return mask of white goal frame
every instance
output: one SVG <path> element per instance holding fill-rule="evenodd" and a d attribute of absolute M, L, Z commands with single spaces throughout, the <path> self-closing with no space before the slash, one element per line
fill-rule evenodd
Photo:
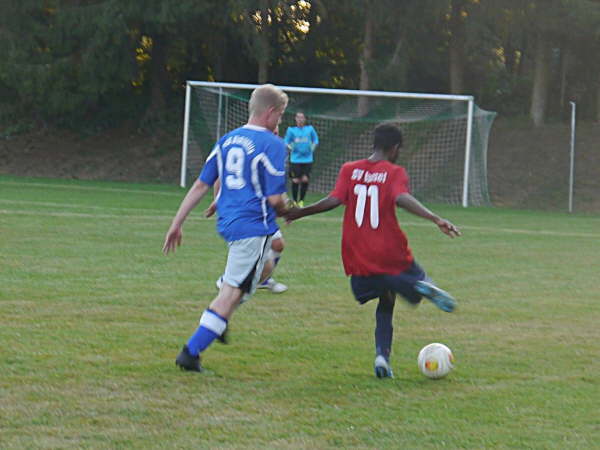
<path fill-rule="evenodd" d="M 474 102 L 474 97 L 469 95 L 429 94 L 386 91 L 356 90 L 320 88 L 312 88 L 293 86 L 276 86 L 286 92 L 294 92 L 308 94 L 326 94 L 356 96 L 399 98 L 434 100 L 461 101 L 468 103 L 466 136 L 465 143 L 465 154 L 462 196 L 462 207 L 468 207 L 470 161 L 472 138 Z M 191 96 L 191 89 L 195 86 L 208 87 L 222 89 L 240 89 L 253 90 L 261 85 L 255 84 L 244 84 L 220 82 L 198 81 L 187 80 L 186 85 L 186 91 L 184 115 L 184 122 L 180 184 L 182 188 L 186 187 L 187 158 L 188 152 L 189 120 Z M 219 120 L 215 132 L 215 142 L 221 137 L 220 122 Z M 221 108 L 221 95 L 219 101 L 219 113 Z"/>

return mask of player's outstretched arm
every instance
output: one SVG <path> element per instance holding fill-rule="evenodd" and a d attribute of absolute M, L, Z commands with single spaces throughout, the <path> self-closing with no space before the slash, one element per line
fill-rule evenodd
<path fill-rule="evenodd" d="M 208 218 L 212 216 L 216 213 L 216 208 L 217 198 L 221 188 L 220 179 L 217 179 L 213 185 L 213 200 L 209 206 L 204 212 L 204 217 Z"/>
<path fill-rule="evenodd" d="M 190 189 L 183 200 L 176 214 L 166 235 L 162 250 L 164 254 L 168 254 L 171 251 L 175 251 L 176 247 L 181 245 L 182 237 L 182 225 L 193 208 L 197 205 L 207 192 L 209 189 L 209 185 L 197 179 L 194 184 Z"/>
<path fill-rule="evenodd" d="M 461 235 L 461 234 L 458 228 L 448 221 L 438 216 L 423 205 L 411 195 L 406 193 L 398 196 L 395 203 L 400 207 L 413 214 L 435 223 L 442 232 L 453 238 Z"/>
<path fill-rule="evenodd" d="M 278 194 L 267 197 L 269 204 L 274 208 L 276 213 L 278 217 L 285 217 L 288 212 L 288 206 L 287 208 L 288 200 L 287 195 L 284 193 Z"/>
<path fill-rule="evenodd" d="M 303 217 L 320 213 L 328 211 L 337 207 L 343 203 L 340 200 L 334 197 L 329 196 L 324 198 L 317 202 L 303 208 L 291 208 L 286 215 L 286 222 L 289 223 L 293 221 Z"/>

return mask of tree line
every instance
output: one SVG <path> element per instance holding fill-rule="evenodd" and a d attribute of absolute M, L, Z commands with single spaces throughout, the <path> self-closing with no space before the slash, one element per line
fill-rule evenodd
<path fill-rule="evenodd" d="M 185 79 L 202 80 L 396 91 L 472 94 L 479 105 L 505 115 L 529 118 L 535 125 L 566 118 L 570 101 L 576 101 L 582 117 L 600 121 L 600 0 L 133 0 L 0 0 L 0 124 L 19 119 L 73 127 L 91 123 L 101 126 L 112 126 L 125 121 L 152 123 L 181 106 Z"/>

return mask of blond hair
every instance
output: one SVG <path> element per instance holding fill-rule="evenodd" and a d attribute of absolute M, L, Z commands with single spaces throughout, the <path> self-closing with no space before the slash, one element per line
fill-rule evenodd
<path fill-rule="evenodd" d="M 286 93 L 272 84 L 265 84 L 258 87 L 252 92 L 248 106 L 249 114 L 251 117 L 260 115 L 271 107 L 278 109 L 287 107 L 288 101 L 288 97 Z"/>

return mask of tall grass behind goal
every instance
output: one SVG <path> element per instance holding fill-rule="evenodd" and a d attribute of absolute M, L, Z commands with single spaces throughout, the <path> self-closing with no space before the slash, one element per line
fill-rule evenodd
<path fill-rule="evenodd" d="M 488 136 L 496 114 L 477 108 L 471 96 L 459 96 L 291 87 L 279 86 L 288 94 L 290 101 L 280 127 L 282 138 L 288 126 L 295 126 L 295 112 L 302 111 L 307 117 L 307 123 L 313 125 L 319 136 L 320 143 L 315 152 L 315 160 L 311 176 L 311 190 L 326 193 L 333 189 L 340 166 L 345 162 L 368 157 L 372 148 L 372 132 L 376 124 L 384 121 L 397 124 L 404 133 L 404 145 L 397 163 L 407 168 L 411 183 L 411 192 L 421 201 L 478 206 L 490 204 L 487 180 L 487 152 Z M 180 185 L 184 188 L 197 177 L 216 140 L 227 132 L 245 124 L 247 120 L 249 95 L 257 85 L 188 81 L 186 92 L 186 104 Z"/>

